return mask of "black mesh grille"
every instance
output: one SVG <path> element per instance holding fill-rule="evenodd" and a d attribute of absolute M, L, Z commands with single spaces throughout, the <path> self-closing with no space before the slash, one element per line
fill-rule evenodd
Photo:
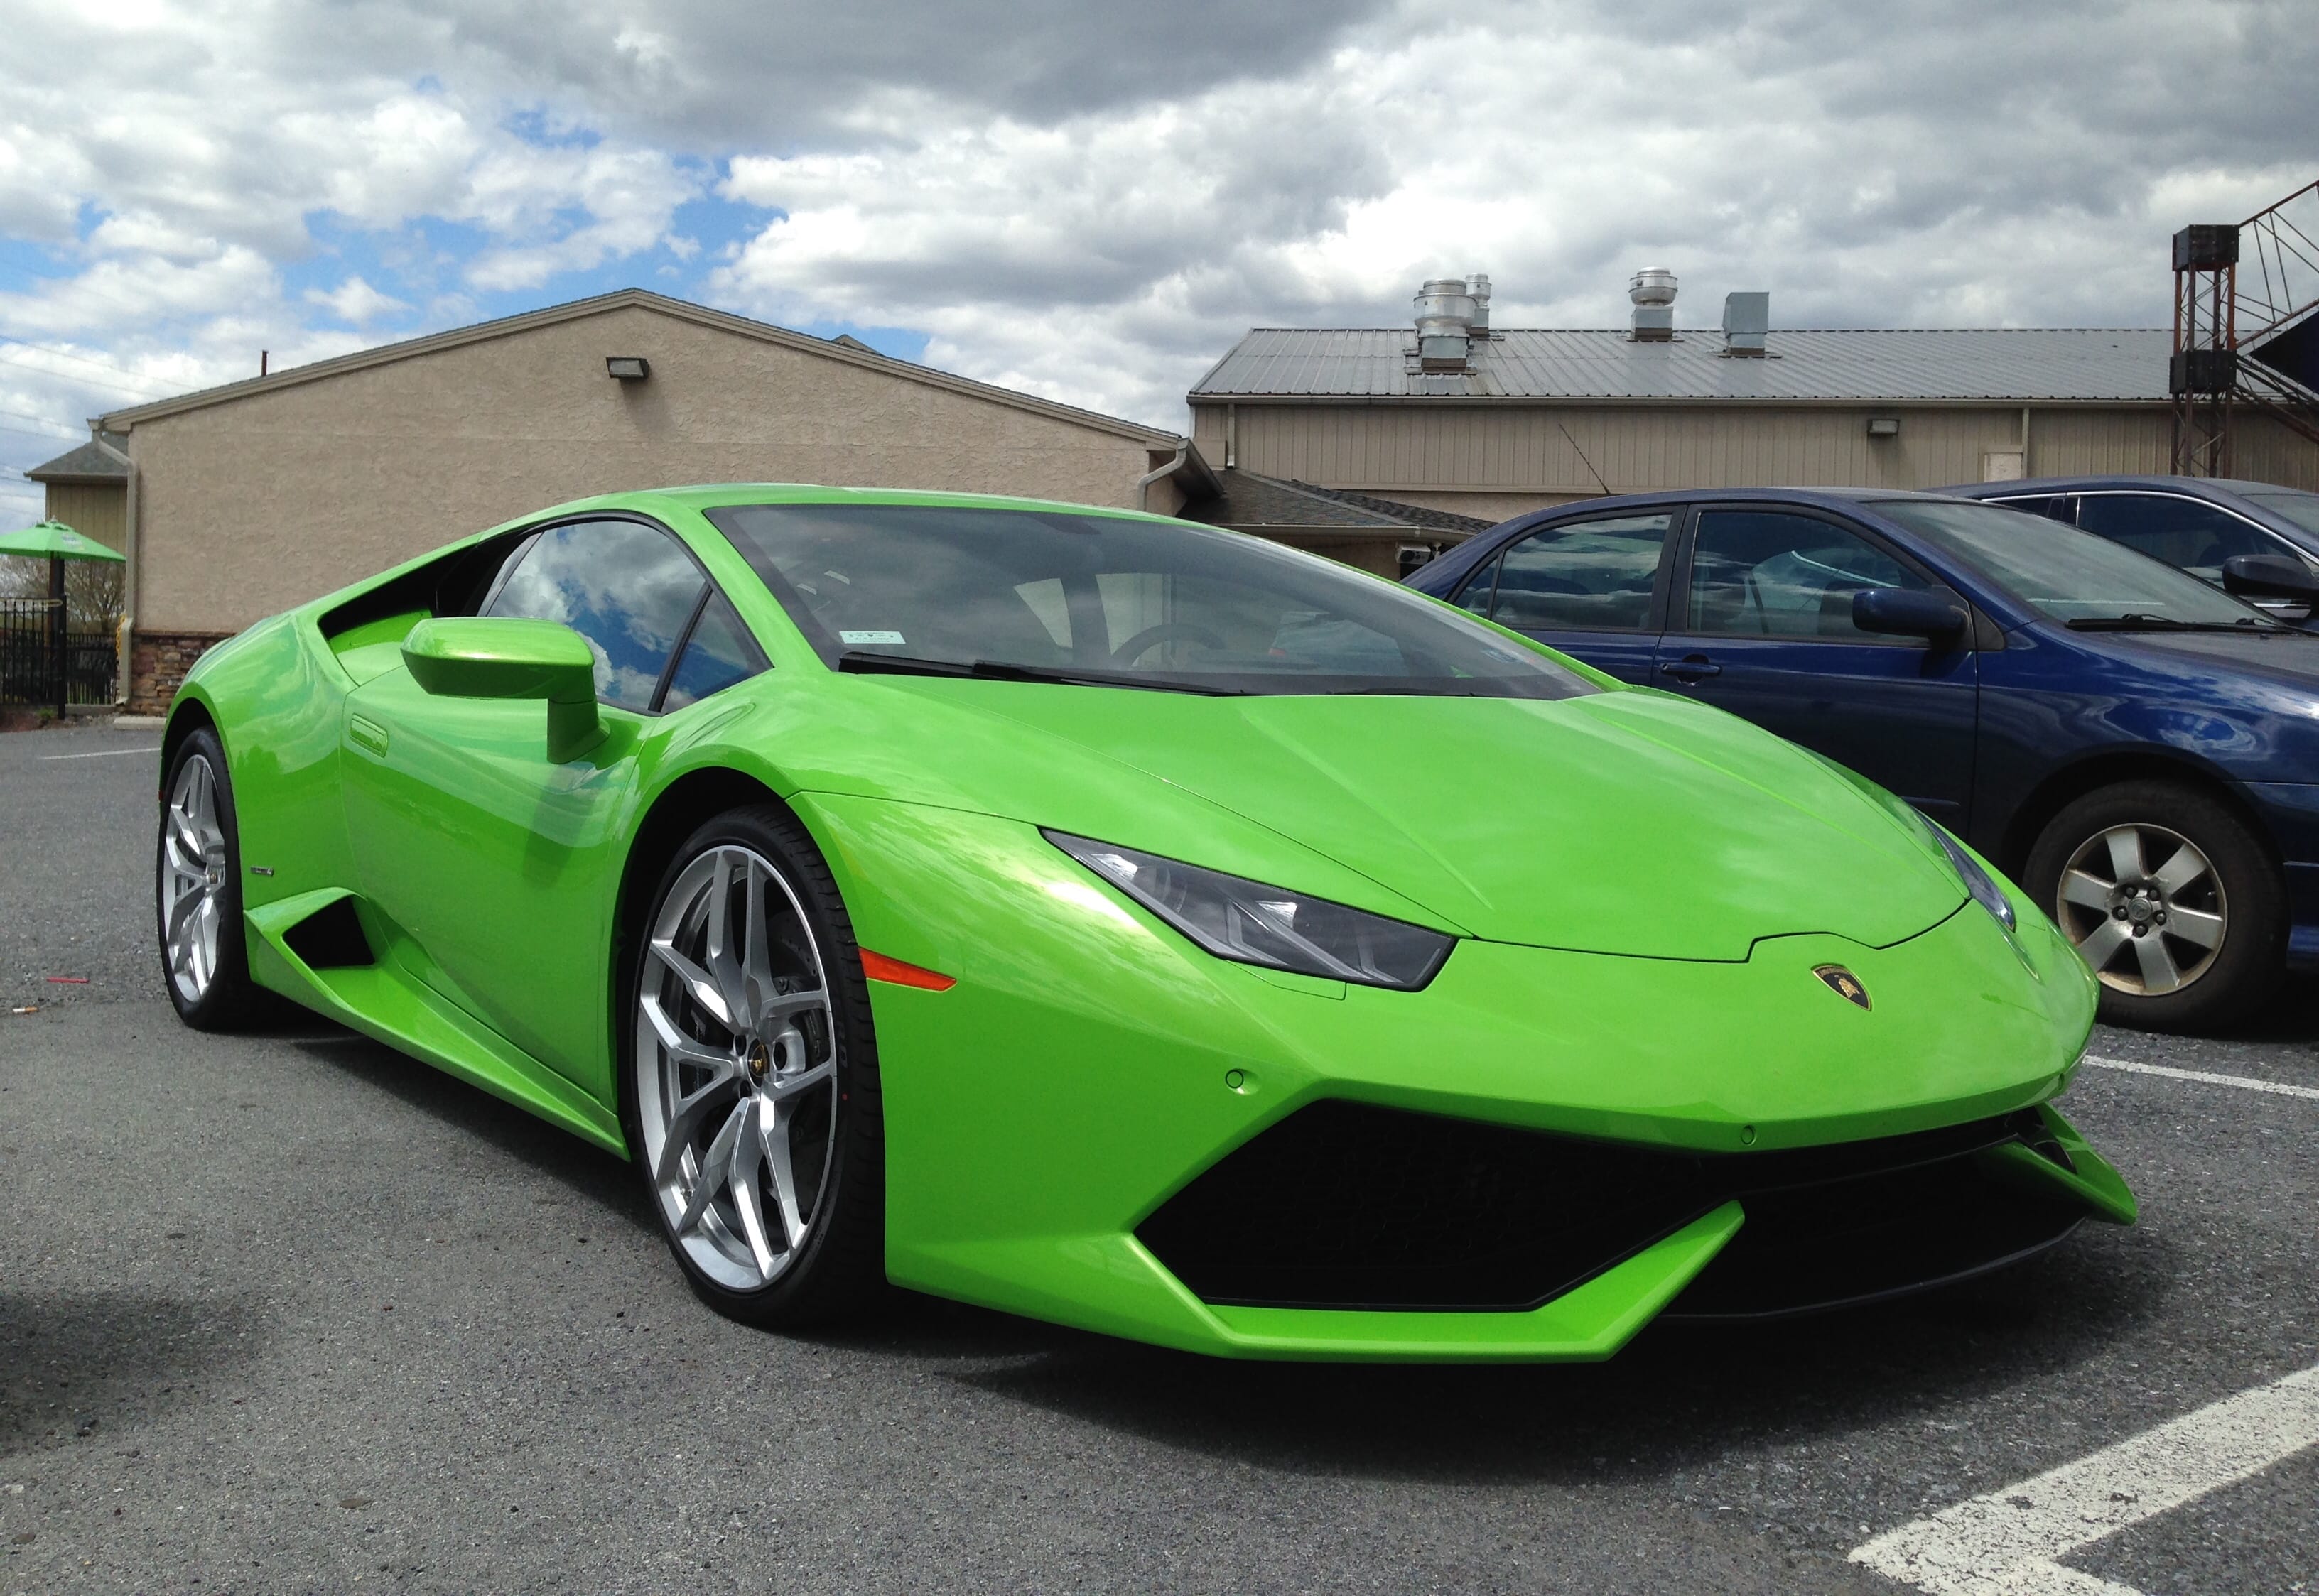
<path fill-rule="evenodd" d="M 2008 1141 L 2052 1142 L 2034 1111 L 1898 1138 L 1757 1154 L 1692 1155 L 1331 1100 L 1300 1110 L 1216 1163 L 1156 1211 L 1136 1232 L 1156 1257 L 1204 1301 L 1220 1304 L 1421 1310 L 1524 1310 L 1559 1294 L 1734 1196 L 1749 1215 L 1740 1235 L 1677 1305 L 1701 1314 L 1773 1312 L 1859 1298 L 1979 1267 L 2062 1235 L 2080 1212 L 2004 1186 L 1971 1154 Z M 2058 1145 L 2038 1150 L 2066 1165 Z"/>

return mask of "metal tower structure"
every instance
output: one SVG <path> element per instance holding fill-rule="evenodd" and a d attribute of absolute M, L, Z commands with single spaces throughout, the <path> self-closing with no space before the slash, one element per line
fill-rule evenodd
<path fill-rule="evenodd" d="M 2183 229 L 2173 237 L 2174 327 L 2169 385 L 2174 417 L 2172 471 L 2188 476 L 2224 476 L 2232 473 L 2233 419 L 2242 413 L 2262 413 L 2319 446 L 2319 183 L 2312 184 L 2239 224 L 2200 224 Z"/>

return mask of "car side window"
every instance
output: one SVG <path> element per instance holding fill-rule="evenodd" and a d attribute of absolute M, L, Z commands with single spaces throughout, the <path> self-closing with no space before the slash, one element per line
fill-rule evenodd
<path fill-rule="evenodd" d="M 1485 618 L 1490 616 L 1493 603 L 1501 558 L 1494 555 L 1470 576 L 1454 600 L 1461 607 Z"/>
<path fill-rule="evenodd" d="M 1689 630 L 1708 635 L 1809 637 L 1892 644 L 1896 638 L 1860 631 L 1852 622 L 1853 594 L 1870 588 L 1927 589 L 1928 583 L 1855 533 L 1827 520 L 1780 511 L 1711 509 L 1701 512 L 1691 563 L 1688 603 Z"/>
<path fill-rule="evenodd" d="M 766 669 L 768 663 L 735 609 L 721 592 L 711 591 L 670 677 L 661 707 L 664 710 L 676 710 L 735 684 Z"/>
<path fill-rule="evenodd" d="M 2087 494 L 2080 500 L 2079 525 L 2084 529 L 2161 560 L 2219 586 L 2224 562 L 2235 555 L 2284 553 L 2279 543 L 2263 530 L 2215 506 L 2169 494 Z"/>
<path fill-rule="evenodd" d="M 1522 630 L 1635 631 L 1648 627 L 1653 585 L 1674 517 L 1671 511 L 1568 522 L 1537 531 L 1511 546 L 1501 558 L 1491 616 L 1499 625 Z"/>
<path fill-rule="evenodd" d="M 1989 499 L 1984 501 L 2068 524 L 2073 520 L 2071 495 L 2060 495 Z"/>
<path fill-rule="evenodd" d="M 569 626 L 587 640 L 595 657 L 595 683 L 600 702 L 639 712 L 648 711 L 675 642 L 690 618 L 706 584 L 698 567 L 670 533 L 635 521 L 606 520 L 573 523 L 545 529 L 528 547 L 482 609 L 483 615 L 549 619 Z"/>

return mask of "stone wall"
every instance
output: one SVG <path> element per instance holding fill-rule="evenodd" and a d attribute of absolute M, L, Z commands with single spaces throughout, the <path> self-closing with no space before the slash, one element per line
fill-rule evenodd
<path fill-rule="evenodd" d="M 138 715 L 165 714 L 181 682 L 202 654 L 232 633 L 157 633 L 139 629 L 134 633 L 131 654 L 130 689 L 126 712 Z"/>

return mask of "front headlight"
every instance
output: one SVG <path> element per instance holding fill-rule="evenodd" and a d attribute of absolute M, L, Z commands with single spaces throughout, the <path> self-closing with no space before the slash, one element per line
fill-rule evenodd
<path fill-rule="evenodd" d="M 2017 913 L 2003 891 L 1984 869 L 1937 824 L 1929 821 L 1926 824 L 1963 880 L 1971 897 L 2010 932 L 2017 928 Z"/>
<path fill-rule="evenodd" d="M 1455 939 L 1421 926 L 1148 853 L 1066 834 L 1042 830 L 1047 839 L 1209 952 L 1221 958 L 1317 977 L 1401 990 L 1416 990 L 1426 986 L 1450 952 Z"/>

